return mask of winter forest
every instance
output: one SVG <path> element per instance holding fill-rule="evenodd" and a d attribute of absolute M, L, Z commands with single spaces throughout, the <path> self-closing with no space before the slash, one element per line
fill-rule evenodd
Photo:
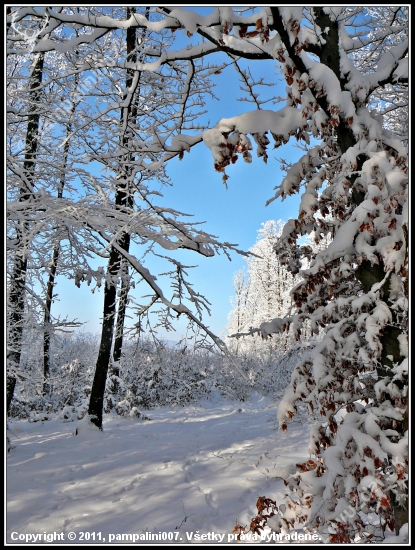
<path fill-rule="evenodd" d="M 409 6 L 282 7 L 6 6 L 6 178 L 6 354 L 6 544 L 258 544 L 409 544 L 409 397 L 408 393 L 409 223 Z M 210 185 L 231 187 L 233 165 L 274 163 L 275 180 L 251 183 L 268 188 L 270 204 L 299 196 L 296 219 L 264 219 L 247 251 L 210 233 L 188 212 L 169 204 L 160 188 L 174 195 L 177 184 L 168 174 L 169 163 L 207 150 L 218 179 Z M 235 271 L 225 337 L 209 329 L 210 300 L 195 286 L 191 270 L 201 257 L 208 261 L 219 255 L 244 257 L 245 268 Z M 63 281 L 102 295 L 100 334 L 79 332 L 79 323 L 57 307 Z M 245 112 L 235 115 L 230 97 L 228 118 L 212 119 L 208 106 L 223 71 L 240 87 Z M 188 336 L 173 345 L 160 337 L 160 330 L 173 334 L 178 319 L 188 322 Z M 288 146 L 297 150 L 296 161 L 280 158 Z"/>

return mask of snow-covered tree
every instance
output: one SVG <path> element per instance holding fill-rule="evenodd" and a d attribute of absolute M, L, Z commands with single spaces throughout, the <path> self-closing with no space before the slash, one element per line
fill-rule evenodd
<path fill-rule="evenodd" d="M 58 8 L 23 8 L 13 21 L 27 17 L 50 19 L 32 53 L 74 48 L 83 43 L 90 44 L 116 29 L 140 27 L 159 33 L 183 28 L 189 38 L 188 46 L 154 51 L 154 63 L 133 63 L 134 68 L 156 70 L 162 65 L 223 52 L 233 61 L 243 58 L 252 63 L 274 59 L 287 85 L 284 107 L 264 110 L 246 71 L 243 75 L 256 110 L 221 120 L 213 127 L 197 135 L 167 136 L 165 141 L 154 143 L 157 152 L 164 151 L 161 163 L 203 141 L 212 151 L 215 167 L 227 180 L 226 168 L 241 156 L 250 163 L 255 142 L 258 156 L 266 161 L 271 140 L 276 148 L 295 139 L 305 148 L 302 157 L 288 168 L 271 201 L 302 192 L 299 215 L 285 225 L 278 247 L 280 257 L 294 274 L 299 271 L 306 248 L 296 245 L 299 238 L 312 232 L 318 242 L 331 230 L 333 239 L 328 246 L 310 256 L 310 267 L 302 271 L 303 283 L 292 293 L 296 311 L 288 318 L 257 327 L 266 336 L 292 324 L 296 333 L 306 321 L 315 332 L 325 328 L 324 338 L 294 372 L 291 385 L 279 412 L 282 429 L 286 429 L 286 417 L 293 418 L 298 401 L 304 402 L 322 418 L 311 434 L 310 460 L 283 476 L 293 494 L 271 519 L 261 516 L 253 525 L 262 528 L 265 522 L 276 531 L 300 523 L 327 536 L 330 542 L 364 542 L 383 537 L 388 530 L 404 530 L 408 519 L 408 325 L 408 166 L 407 135 L 409 58 L 409 7 L 400 6 L 382 8 L 348 7 L 272 7 L 250 8 L 217 7 L 205 16 L 194 10 L 177 7 L 154 8 L 149 15 L 130 16 L 129 20 L 109 14 L 102 15 L 92 8 L 81 14 Z M 45 39 L 47 33 L 73 24 L 85 31 L 80 37 L 63 32 L 59 39 Z M 160 164 L 141 157 L 136 165 L 159 169 Z M 97 65 L 107 67 L 114 61 L 105 60 Z M 128 63 L 120 60 L 120 66 L 127 69 Z M 334 222 L 324 220 L 329 214 Z"/>
<path fill-rule="evenodd" d="M 204 127 L 194 122 L 203 107 L 202 94 L 210 91 L 209 75 L 214 70 L 197 60 L 163 59 L 169 38 L 152 34 L 151 30 L 130 25 L 116 29 L 107 36 L 88 36 L 88 25 L 65 24 L 63 29 L 41 8 L 16 8 L 11 11 L 8 40 L 10 59 L 28 55 L 40 60 L 49 59 L 47 72 L 37 70 L 26 88 L 16 87 L 16 94 L 21 104 L 11 95 L 10 117 L 23 121 L 29 112 L 28 138 L 31 171 L 38 166 L 36 177 L 30 173 L 30 189 L 24 180 L 19 209 L 9 201 L 9 224 L 24 228 L 28 237 L 15 253 L 16 263 L 23 254 L 24 267 L 16 264 L 20 272 L 10 276 L 10 349 L 19 348 L 23 323 L 20 310 L 24 300 L 27 263 L 37 257 L 38 277 L 47 289 L 45 321 L 49 332 L 51 295 L 55 282 L 50 279 L 55 264 L 45 261 L 48 238 L 77 252 L 67 266 L 68 274 L 78 285 L 83 281 L 104 284 L 104 306 L 101 344 L 91 396 L 89 414 L 101 425 L 105 386 L 112 353 L 115 316 L 118 304 L 118 321 L 115 354 L 119 356 L 122 342 L 127 285 L 143 281 L 150 286 L 149 304 L 133 304 L 138 318 L 156 303 L 163 322 L 170 329 L 173 310 L 177 315 L 184 314 L 207 332 L 221 348 L 224 344 L 201 323 L 201 312 L 210 310 L 208 301 L 193 288 L 187 277 L 187 267 L 174 259 L 174 251 L 181 248 L 208 257 L 218 253 L 236 249 L 234 245 L 224 244 L 184 218 L 186 214 L 158 204 L 160 182 L 169 183 L 159 157 L 166 152 L 165 140 L 174 140 L 180 132 L 200 130 Z M 174 267 L 167 272 L 174 298 L 168 301 L 163 290 L 140 258 L 157 254 Z M 24 158 L 12 148 L 9 158 L 9 198 L 13 199 L 20 183 L 16 176 L 27 170 Z M 146 17 L 147 9 L 104 8 L 95 9 L 95 16 L 113 17 L 120 21 Z M 91 268 L 85 259 L 89 257 L 109 258 L 107 272 Z M 62 188 L 62 179 L 75 182 L 68 197 L 51 195 L 55 187 Z M 67 8 L 56 12 L 59 16 L 80 17 L 91 12 L 82 8 Z M 19 356 L 10 356 L 10 400 L 13 394 L 14 373 L 20 362 Z M 18 48 L 27 46 L 25 33 L 33 22 L 36 32 L 28 53 Z M 169 158 L 184 154 L 181 140 L 169 152 Z M 50 125 L 49 134 L 44 138 L 39 129 L 43 119 Z M 10 230 L 10 251 L 17 249 L 16 240 Z M 74 96 L 69 92 L 72 82 L 80 84 Z M 132 267 L 136 279 L 132 282 L 126 266 Z M 47 32 L 43 32 L 38 20 L 46 20 Z M 62 44 L 66 39 L 76 45 L 71 49 Z M 117 300 L 117 285 L 121 287 L 121 299 Z M 45 156 L 39 158 L 40 142 Z M 71 120 L 75 103 L 77 116 Z M 97 175 L 97 163 L 104 169 Z M 29 219 L 36 220 L 28 230 Z M 56 161 L 62 154 L 66 162 Z M 130 253 L 132 244 L 138 252 Z M 71 155 L 68 161 L 69 142 L 71 146 Z"/>
<path fill-rule="evenodd" d="M 8 310 L 8 347 L 7 358 L 10 369 L 7 376 L 7 410 L 9 409 L 16 382 L 15 371 L 20 362 L 23 330 L 25 315 L 25 291 L 28 263 L 28 235 L 30 230 L 28 218 L 21 216 L 14 219 L 8 232 L 13 241 L 13 258 L 8 257 L 10 268 L 8 300 L 10 306 Z M 35 170 L 39 146 L 40 118 L 39 110 L 40 96 L 39 88 L 43 77 L 44 53 L 38 53 L 33 58 L 29 71 L 29 76 L 26 80 L 27 86 L 27 96 L 26 111 L 27 123 L 23 140 L 21 153 L 22 161 L 20 170 L 14 172 L 16 183 L 13 190 L 13 198 L 21 205 L 27 202 L 31 195 L 35 178 Z M 15 70 L 22 70 L 22 66 L 18 61 L 10 69 L 12 75 Z"/>
<path fill-rule="evenodd" d="M 391 530 L 399 531 L 407 521 L 408 419 L 408 347 L 407 326 L 408 304 L 408 163 L 402 128 L 391 123 L 386 105 L 383 117 L 372 103 L 380 96 L 382 108 L 391 86 L 397 110 L 407 106 L 408 60 L 408 30 L 405 8 L 396 7 L 385 21 L 360 8 L 270 8 L 271 16 L 267 23 L 276 31 L 270 39 L 259 39 L 268 52 L 273 41 L 273 50 L 287 82 L 287 106 L 276 112 L 250 113 L 221 121 L 205 135 L 205 141 L 212 149 L 217 169 L 223 172 L 240 151 L 247 158 L 252 145 L 248 133 L 259 143 L 259 154 L 264 157 L 270 131 L 277 147 L 292 137 L 309 144 L 311 136 L 320 143 L 310 147 L 300 161 L 291 166 L 272 200 L 296 193 L 303 186 L 299 217 L 286 223 L 278 248 L 280 256 L 295 273 L 299 270 L 303 247 L 296 247 L 298 238 L 313 231 L 317 242 L 331 230 L 334 240 L 311 258 L 310 268 L 302 271 L 303 281 L 292 293 L 298 312 L 282 324 L 280 319 L 259 326 L 263 335 L 271 334 L 292 323 L 297 331 L 307 319 L 314 331 L 325 328 L 324 338 L 294 372 L 291 385 L 279 410 L 281 428 L 287 429 L 286 420 L 294 416 L 298 402 L 304 402 L 321 416 L 321 424 L 313 429 L 309 448 L 312 458 L 287 474 L 285 481 L 296 495 L 268 523 L 273 529 L 292 528 L 298 521 L 325 534 L 330 542 L 365 541 Z M 377 59 L 373 64 L 356 61 L 356 51 L 360 60 Z M 330 214 L 334 223 L 328 224 L 324 218 Z M 400 130 L 396 136 L 390 128 Z"/>
<path fill-rule="evenodd" d="M 227 328 L 229 339 L 229 345 L 242 352 L 259 352 L 272 349 L 282 354 L 287 352 L 292 343 L 292 334 L 285 333 L 277 334 L 272 338 L 264 340 L 258 332 L 249 334 L 250 328 L 257 327 L 262 323 L 270 321 L 277 317 L 282 318 L 290 314 L 292 303 L 290 292 L 295 282 L 300 280 L 298 276 L 293 276 L 287 269 L 285 263 L 281 262 L 275 251 L 275 247 L 282 232 L 284 222 L 269 220 L 263 224 L 258 232 L 257 241 L 249 250 L 252 255 L 246 258 L 247 269 L 238 271 L 235 276 L 234 281 L 235 296 L 232 300 L 233 309 L 230 313 Z"/>

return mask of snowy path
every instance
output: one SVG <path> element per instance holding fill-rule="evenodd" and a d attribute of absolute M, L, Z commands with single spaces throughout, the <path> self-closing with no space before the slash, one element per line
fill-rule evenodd
<path fill-rule="evenodd" d="M 64 541 L 54 542 L 68 544 L 67 533 L 98 533 L 108 543 L 110 534 L 174 533 L 185 544 L 190 533 L 209 534 L 229 534 L 236 523 L 247 524 L 254 514 L 257 496 L 266 495 L 278 501 L 282 498 L 284 490 L 282 481 L 275 478 L 278 468 L 306 458 L 309 426 L 293 423 L 285 435 L 275 425 L 276 406 L 269 399 L 259 398 L 247 404 L 220 401 L 181 408 L 162 408 L 147 413 L 151 421 L 107 417 L 102 433 L 82 421 L 78 423 L 79 433 L 74 437 L 75 424 L 56 420 L 44 423 L 10 422 L 10 434 L 14 447 L 7 458 L 7 543 L 19 543 L 16 534 L 64 533 Z M 93 544 L 93 539 L 82 543 Z"/>

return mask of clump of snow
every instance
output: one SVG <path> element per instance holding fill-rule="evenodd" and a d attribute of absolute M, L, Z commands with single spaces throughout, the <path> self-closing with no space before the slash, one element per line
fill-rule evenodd
<path fill-rule="evenodd" d="M 397 535 L 389 530 L 385 530 L 385 539 L 380 543 L 385 544 L 393 545 L 396 544 L 403 544 L 407 545 L 409 542 L 409 524 L 405 523 L 400 529 Z"/>

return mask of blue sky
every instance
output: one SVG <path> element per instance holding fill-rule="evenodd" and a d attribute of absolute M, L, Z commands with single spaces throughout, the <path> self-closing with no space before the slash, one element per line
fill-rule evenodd
<path fill-rule="evenodd" d="M 274 187 L 280 183 L 284 175 L 276 158 L 283 158 L 288 161 L 296 160 L 302 153 L 292 142 L 275 151 L 270 144 L 268 164 L 266 164 L 253 153 L 253 162 L 249 164 L 240 159 L 226 170 L 229 177 L 226 188 L 222 181 L 222 175 L 214 170 L 212 152 L 202 143 L 196 146 L 189 153 L 185 153 L 183 160 L 173 159 L 167 164 L 167 173 L 171 177 L 172 187 L 159 187 L 163 196 L 157 203 L 195 216 L 193 221 L 206 222 L 202 227 L 205 232 L 218 236 L 218 240 L 237 244 L 239 248 L 247 250 L 256 242 L 257 232 L 268 219 L 287 220 L 297 216 L 299 200 L 297 196 L 289 198 L 283 202 L 279 200 L 266 207 L 264 203 L 274 195 Z M 233 252 L 231 263 L 224 254 L 210 258 L 205 258 L 189 251 L 176 251 L 175 258 L 187 266 L 199 266 L 189 271 L 194 289 L 205 296 L 211 304 L 211 316 L 206 315 L 202 321 L 217 335 L 223 335 L 231 305 L 230 300 L 233 294 L 232 282 L 235 272 L 245 265 L 244 257 Z M 79 290 L 73 282 L 61 280 L 56 288 L 59 296 L 53 312 L 84 323 L 81 330 L 93 333 L 100 333 L 103 301 L 103 293 L 98 290 L 93 293 L 84 283 Z M 235 70 L 230 66 L 218 77 L 215 92 L 220 101 L 209 99 L 207 105 L 208 112 L 205 116 L 213 126 L 221 117 L 231 117 L 256 108 L 252 103 L 236 101 L 243 95 Z M 253 75 L 275 83 L 275 87 L 263 89 L 269 95 L 285 96 L 285 82 L 278 81 L 279 77 L 272 61 L 247 62 L 242 60 L 240 64 L 243 68 L 249 67 Z M 177 332 L 165 334 L 161 330 L 160 335 L 171 340 L 178 340 L 185 335 L 187 320 L 181 318 L 177 323 Z M 284 105 L 268 103 L 263 109 L 278 109 Z M 150 269 L 157 268 L 157 258 L 145 265 Z M 147 289 L 140 288 L 134 293 L 138 297 L 147 293 Z"/>

